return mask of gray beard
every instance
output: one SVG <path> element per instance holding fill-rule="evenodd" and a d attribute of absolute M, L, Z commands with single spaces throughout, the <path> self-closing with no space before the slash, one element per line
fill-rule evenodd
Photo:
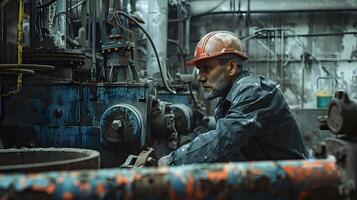
<path fill-rule="evenodd" d="M 229 83 L 228 79 L 224 78 L 224 76 L 222 76 L 218 82 L 218 83 L 217 87 L 212 89 L 212 91 L 208 92 L 204 92 L 204 98 L 207 100 L 211 100 L 215 98 L 225 96 L 228 91 L 229 87 Z"/>

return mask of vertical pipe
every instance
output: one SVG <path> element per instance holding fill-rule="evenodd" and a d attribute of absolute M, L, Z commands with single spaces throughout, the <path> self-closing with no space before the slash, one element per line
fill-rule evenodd
<path fill-rule="evenodd" d="M 6 47 L 5 32 L 6 34 L 5 29 L 6 29 L 5 20 L 4 7 L 0 7 L 0 13 L 1 25 L 0 29 L 1 28 L 0 32 L 1 36 L 0 38 L 1 44 L 0 42 L 1 48 L 0 59 L 0 63 L 6 63 L 5 61 L 6 57 L 5 53 L 6 51 Z"/>
<path fill-rule="evenodd" d="M 238 27 L 241 27 L 241 21 L 242 17 L 241 8 L 241 0 L 238 0 Z M 239 35 L 242 35 L 242 30 L 243 29 L 239 28 L 239 33 L 238 31 Z"/>
<path fill-rule="evenodd" d="M 250 2 L 251 4 L 250 0 L 248 0 L 247 5 L 246 21 L 246 25 L 248 28 L 250 21 L 249 23 L 250 17 Z"/>
<path fill-rule="evenodd" d="M 232 27 L 234 31 L 235 32 L 236 32 L 235 29 L 235 24 L 236 26 L 235 21 L 235 0 L 232 0 Z"/>
<path fill-rule="evenodd" d="M 17 57 L 18 61 L 17 62 L 18 64 L 22 64 L 22 53 L 23 47 L 22 47 L 23 29 L 23 0 L 19 0 L 19 7 L 18 24 L 18 42 Z"/>
<path fill-rule="evenodd" d="M 250 0 L 248 0 L 247 10 L 246 17 L 246 28 L 247 32 L 246 30 L 246 35 L 250 35 L 250 29 L 249 31 L 250 27 Z M 246 52 L 249 52 L 249 40 L 246 44 Z"/>
<path fill-rule="evenodd" d="M 112 16 L 113 18 L 114 12 L 114 0 L 110 0 L 109 3 L 108 10 L 108 14 L 107 19 L 110 20 L 111 20 Z"/>
<path fill-rule="evenodd" d="M 61 28 L 62 30 L 61 31 L 63 35 L 62 34 L 63 40 L 63 48 L 66 48 L 67 42 L 67 18 L 68 20 L 67 15 L 68 17 L 67 8 L 67 0 L 62 0 L 64 4 L 63 6 L 65 14 L 64 16 L 62 14 L 62 18 L 63 17 L 65 18 L 61 20 L 64 20 L 62 21 L 63 25 L 62 23 Z"/>
<path fill-rule="evenodd" d="M 122 11 L 127 13 L 128 9 L 127 8 L 128 4 L 128 0 L 123 0 L 122 3 Z"/>
<path fill-rule="evenodd" d="M 281 65 L 280 78 L 281 76 L 280 81 L 281 88 L 283 91 L 284 83 L 284 59 L 285 43 L 285 34 L 284 30 L 281 30 Z"/>
<path fill-rule="evenodd" d="M 190 22 L 191 18 L 189 17 L 187 17 L 185 21 L 185 38 L 184 36 L 185 42 L 184 49 L 187 56 L 190 52 Z"/>
<path fill-rule="evenodd" d="M 274 30 L 274 64 L 273 62 L 274 66 L 274 67 L 272 71 L 272 73 L 273 71 L 272 76 L 276 77 L 275 79 L 278 79 L 277 73 L 277 69 L 278 55 L 277 56 L 278 52 L 278 37 L 277 33 L 278 35 L 278 30 Z M 279 80 L 275 80 L 277 81 Z"/>
<path fill-rule="evenodd" d="M 96 80 L 96 0 L 91 0 L 91 34 L 92 42 L 91 40 L 92 48 L 92 61 L 91 76 L 91 80 L 94 81 Z"/>
<path fill-rule="evenodd" d="M 30 0 L 30 19 L 29 23 L 30 27 L 29 33 L 30 31 L 30 40 L 29 42 L 31 47 L 32 47 L 35 41 L 34 42 L 35 38 L 35 26 L 36 20 L 35 22 L 36 18 L 36 0 Z"/>
<path fill-rule="evenodd" d="M 90 32 L 85 28 L 87 25 L 87 1 L 84 1 L 81 6 L 81 19 L 82 23 L 81 24 L 81 28 L 79 30 L 78 35 L 80 39 L 79 40 L 80 44 L 83 49 L 87 49 L 86 40 L 87 40 L 86 35 L 87 37 L 87 32 Z"/>
<path fill-rule="evenodd" d="M 270 59 L 271 61 L 273 57 L 274 56 L 269 53 L 271 52 L 268 52 L 268 56 L 267 65 L 268 66 L 267 69 L 267 75 L 269 78 L 273 78 L 271 77 L 272 75 L 272 67 L 274 63 L 269 61 Z M 270 35 L 269 37 L 271 38 L 272 36 Z"/>
<path fill-rule="evenodd" d="M 121 7 L 123 12 L 128 13 L 128 7 L 127 9 L 128 5 L 128 0 L 123 0 L 122 3 L 122 7 Z M 128 23 L 129 25 L 128 21 L 129 22 L 127 18 L 124 18 L 123 21 L 125 27 L 128 28 Z M 127 31 L 123 31 L 124 38 L 129 39 L 129 35 Z"/>
<path fill-rule="evenodd" d="M 183 18 L 184 18 L 182 14 L 181 5 L 177 5 L 177 11 L 178 27 L 178 41 L 180 45 L 183 45 L 185 42 L 185 31 Z"/>
<path fill-rule="evenodd" d="M 138 0 L 130 0 L 131 9 L 131 13 L 136 12 L 136 1 Z"/>
<path fill-rule="evenodd" d="M 154 0 L 149 2 L 148 15 L 148 32 L 152 37 L 154 43 L 158 51 L 159 57 L 161 64 L 164 78 L 167 80 L 166 58 L 167 46 L 167 29 L 168 7 L 168 0 Z M 149 77 L 155 75 L 153 74 L 159 73 L 159 69 L 158 64 L 155 57 L 154 51 L 149 42 L 147 45 L 148 52 L 147 73 Z"/>
<path fill-rule="evenodd" d="M 305 56 L 303 52 L 302 59 L 302 86 L 301 91 L 302 89 L 301 94 L 301 109 L 305 108 L 304 107 L 304 87 L 305 71 Z"/>
<path fill-rule="evenodd" d="M 2 118 L 3 114 L 3 104 L 2 95 L 0 95 L 0 119 Z M 3 94 L 2 87 L 3 89 L 2 83 L 3 85 L 2 78 L 1 76 L 0 79 L 0 94 Z M 3 146 L 1 143 L 0 150 Z M 0 137 L 0 143 L 1 141 L 1 135 Z"/>
<path fill-rule="evenodd" d="M 0 28 L 0 41 L 4 41 L 4 31 L 3 33 L 4 29 L 4 11 L 3 7 L 0 7 L 0 19 L 1 23 Z"/>
<path fill-rule="evenodd" d="M 9 61 L 9 57 L 10 57 L 8 52 L 9 52 L 11 51 L 8 51 L 7 42 L 7 28 L 8 28 L 6 24 L 7 24 L 7 21 L 8 17 L 4 10 L 3 11 L 3 22 L 5 22 L 1 24 L 3 24 L 3 35 L 4 51 L 5 55 L 4 56 L 4 63 L 10 63 L 11 57 Z"/>
<path fill-rule="evenodd" d="M 19 6 L 18 31 L 18 49 L 17 56 L 18 62 L 17 62 L 19 65 L 22 64 L 22 56 L 23 46 L 22 42 L 23 38 L 23 19 L 24 15 L 23 0 L 19 0 Z M 17 93 L 21 91 L 22 87 L 22 80 L 23 76 L 21 72 L 17 76 L 17 89 L 13 92 L 16 93 Z"/>
<path fill-rule="evenodd" d="M 61 48 L 66 48 L 66 27 L 67 21 L 66 14 L 67 12 L 66 7 L 66 0 L 59 0 L 57 1 L 56 14 L 54 15 L 58 16 L 57 21 L 55 25 L 55 29 L 59 34 L 55 33 L 59 39 L 57 41 L 56 45 Z"/>
<path fill-rule="evenodd" d="M 65 2 L 65 20 L 66 20 L 64 25 L 65 27 L 64 35 L 64 39 L 65 49 L 67 44 L 67 40 L 68 24 L 67 22 L 69 18 L 69 13 L 68 13 L 70 9 L 69 5 L 68 0 L 64 0 Z"/>

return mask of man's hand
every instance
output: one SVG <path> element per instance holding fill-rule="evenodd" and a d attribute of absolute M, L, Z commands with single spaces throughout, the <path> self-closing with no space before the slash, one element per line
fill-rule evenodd
<path fill-rule="evenodd" d="M 168 166 L 168 155 L 161 157 L 158 162 L 158 167 Z"/>

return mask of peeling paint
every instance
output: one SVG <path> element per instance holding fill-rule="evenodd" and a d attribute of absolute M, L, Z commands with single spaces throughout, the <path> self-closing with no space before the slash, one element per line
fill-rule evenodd
<path fill-rule="evenodd" d="M 45 193 L 51 199 L 101 199 L 105 198 L 114 199 L 336 199 L 340 198 L 338 191 L 341 179 L 340 171 L 333 162 L 325 160 L 318 160 L 300 161 L 271 161 L 217 164 L 190 165 L 177 167 L 129 169 L 104 169 L 97 171 L 55 172 L 27 175 L 0 175 L 0 198 L 8 199 L 14 197 L 22 198 L 21 194 L 28 191 L 34 196 Z"/>

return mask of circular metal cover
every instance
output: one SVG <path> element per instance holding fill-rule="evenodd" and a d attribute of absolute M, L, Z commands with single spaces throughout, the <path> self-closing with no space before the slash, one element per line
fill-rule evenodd
<path fill-rule="evenodd" d="M 107 109 L 103 114 L 100 121 L 100 126 L 101 138 L 102 142 L 107 143 L 121 143 L 119 142 L 129 143 L 134 142 L 141 139 L 142 131 L 142 126 L 143 122 L 141 114 L 136 108 L 130 105 L 126 104 L 117 104 Z"/>
<path fill-rule="evenodd" d="M 98 151 L 86 149 L 64 148 L 24 148 L 20 149 L 0 149 L 0 173 L 7 173 L 20 172 L 24 173 L 33 172 L 51 171 L 58 170 L 70 170 L 93 169 L 98 169 L 100 164 L 100 155 Z"/>
<path fill-rule="evenodd" d="M 183 104 L 174 104 L 170 106 L 175 116 L 174 118 L 175 122 L 175 127 L 177 131 L 181 134 L 187 134 L 191 131 L 192 125 L 192 121 L 193 113 L 192 109 L 187 106 Z"/>
<path fill-rule="evenodd" d="M 79 50 L 73 49 L 49 49 L 43 48 L 41 49 L 28 49 L 24 50 L 24 55 L 23 59 L 24 63 L 33 63 L 47 65 L 52 65 L 57 67 L 63 67 L 78 68 L 85 64 L 85 54 Z"/>

